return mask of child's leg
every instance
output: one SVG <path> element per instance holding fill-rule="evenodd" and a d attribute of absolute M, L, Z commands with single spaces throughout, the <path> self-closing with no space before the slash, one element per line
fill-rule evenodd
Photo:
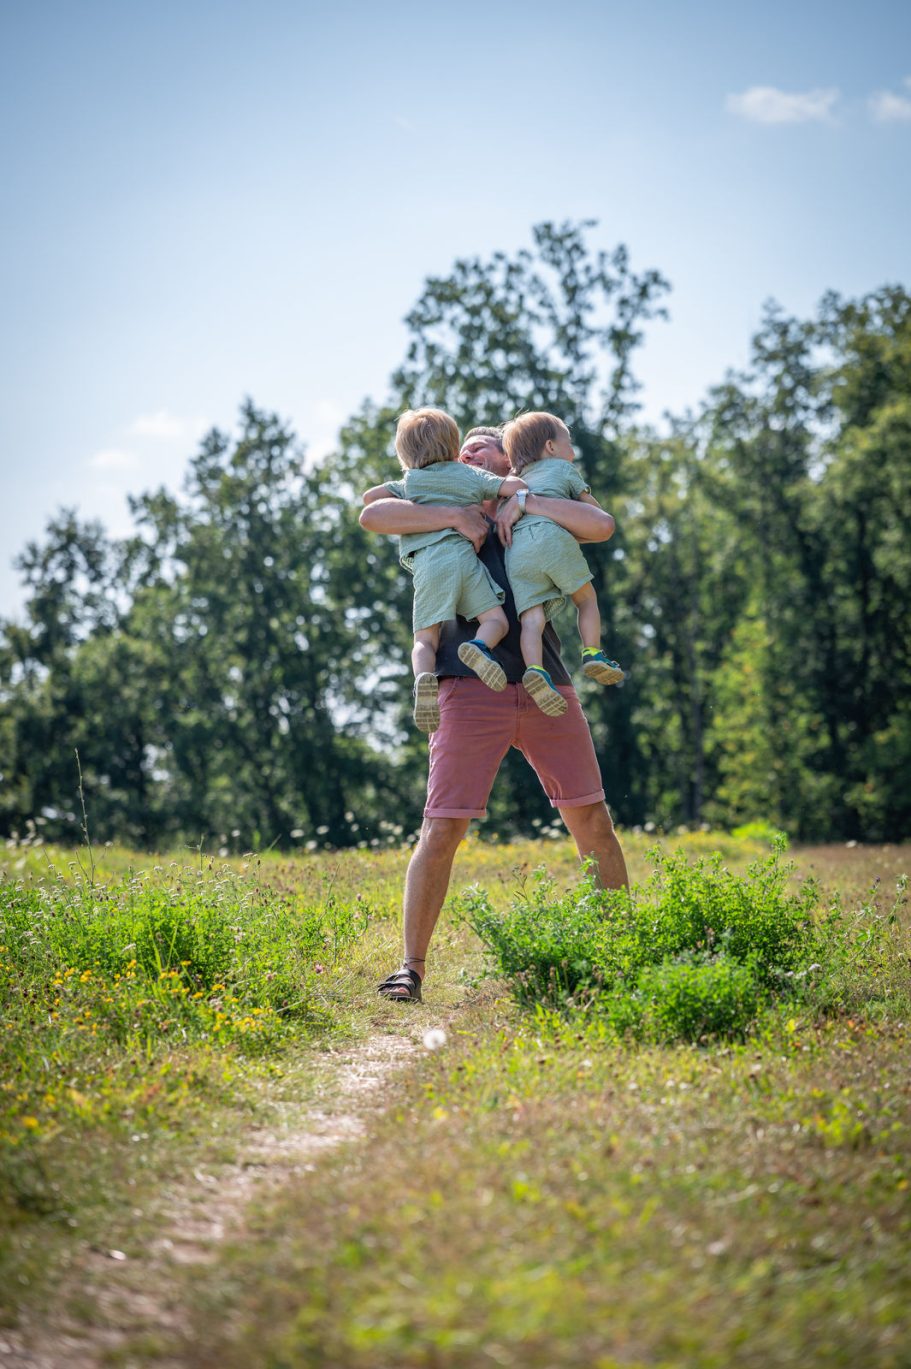
<path fill-rule="evenodd" d="M 414 643 L 412 653 L 412 664 L 415 677 L 423 673 L 434 673 L 436 668 L 436 656 L 439 643 L 440 623 L 431 627 L 414 632 Z"/>
<path fill-rule="evenodd" d="M 543 605 L 539 605 L 525 611 L 520 617 L 520 639 L 522 656 L 527 667 L 535 666 L 542 667 L 543 657 L 542 636 L 547 621 Z"/>
<path fill-rule="evenodd" d="M 440 716 L 438 696 L 438 682 L 435 674 L 437 649 L 439 643 L 440 623 L 432 627 L 415 632 L 412 659 L 415 681 L 413 718 L 418 729 L 428 734 L 434 731 L 440 726 Z"/>
<path fill-rule="evenodd" d="M 476 636 L 476 640 L 480 640 L 490 649 L 494 648 L 508 632 L 508 624 L 505 613 L 502 608 L 497 607 L 480 614 L 478 618 L 479 627 Z"/>
<path fill-rule="evenodd" d="M 603 685 L 619 684 L 625 679 L 624 672 L 617 662 L 606 657 L 600 646 L 600 614 L 595 592 L 590 581 L 572 595 L 572 601 L 576 605 L 578 626 L 583 645 L 583 674 Z"/>
<path fill-rule="evenodd" d="M 584 647 L 597 649 L 600 645 L 601 625 L 600 614 L 596 594 L 590 581 L 584 585 L 571 596 L 573 602 L 577 609 L 577 620 L 579 633 Z"/>

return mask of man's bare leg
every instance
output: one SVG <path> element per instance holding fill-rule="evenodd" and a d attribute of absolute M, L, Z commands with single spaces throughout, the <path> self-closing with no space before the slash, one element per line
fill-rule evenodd
<path fill-rule="evenodd" d="M 468 829 L 469 818 L 424 818 L 419 842 L 411 858 L 406 874 L 403 909 L 405 952 L 404 963 L 424 979 L 427 950 L 448 890 L 454 856 Z"/>
<path fill-rule="evenodd" d="M 594 858 L 599 884 L 606 889 L 629 888 L 629 882 L 625 859 L 607 807 L 603 800 L 587 806 L 559 808 L 561 817 L 575 842 L 581 859 Z"/>

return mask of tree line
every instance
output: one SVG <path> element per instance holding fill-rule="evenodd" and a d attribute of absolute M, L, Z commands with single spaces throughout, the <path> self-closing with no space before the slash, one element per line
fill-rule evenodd
<path fill-rule="evenodd" d="M 530 250 L 456 262 L 449 276 L 430 278 L 407 320 L 409 344 L 383 403 L 365 402 L 341 431 L 335 452 L 314 464 L 283 420 L 246 400 L 234 431 L 211 430 L 192 457 L 180 499 L 162 488 L 130 499 L 134 531 L 123 540 L 63 509 L 16 559 L 27 593 L 23 618 L 0 623 L 0 832 L 21 835 L 33 824 L 54 840 L 79 839 L 78 749 L 93 835 L 150 848 L 186 843 L 234 848 L 395 842 L 420 825 L 427 743 L 410 724 L 410 585 L 391 541 L 364 534 L 357 522 L 359 490 L 397 473 L 391 443 L 396 415 L 407 405 L 440 404 L 466 429 L 532 408 L 557 412 L 571 427 L 583 473 L 618 525 L 611 542 L 586 549 L 603 615 L 605 647 L 630 670 L 623 689 L 584 691 L 609 802 L 620 824 L 732 826 L 764 820 L 801 839 L 897 839 L 911 829 L 911 542 L 911 295 L 890 285 L 857 300 L 826 294 L 812 319 L 792 319 L 771 303 L 752 342 L 750 361 L 660 435 L 637 420 L 635 358 L 647 324 L 663 316 L 669 286 L 658 271 L 634 272 L 626 249 L 596 250 L 592 224 L 537 225 Z M 511 752 L 494 790 L 488 829 L 499 834 L 533 833 L 553 816 L 523 758 Z"/>

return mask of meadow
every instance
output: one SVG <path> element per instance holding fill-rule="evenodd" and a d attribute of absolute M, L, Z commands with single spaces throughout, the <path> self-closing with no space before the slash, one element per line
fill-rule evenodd
<path fill-rule="evenodd" d="M 911 925 L 904 887 L 911 846 L 837 846 L 775 852 L 762 831 L 627 838 L 634 899 L 593 890 L 564 839 L 489 846 L 472 835 L 461 848 L 420 1007 L 380 1002 L 374 984 L 398 962 L 403 849 L 210 859 L 197 852 L 150 857 L 115 847 L 73 853 L 31 841 L 7 848 L 0 863 L 0 1200 L 3 1322 L 13 1333 L 79 1327 L 99 1346 L 97 1362 L 241 1366 L 378 1365 L 908 1365 L 911 1336 L 908 1037 L 911 1008 Z M 239 1232 L 199 1265 L 173 1267 L 150 1253 L 185 1176 L 237 1162 L 251 1127 L 330 1098 L 337 1052 L 406 1036 L 419 1047 L 384 1085 L 361 1136 L 252 1200 Z M 110 1343 L 112 1306 L 84 1276 L 87 1252 L 108 1254 L 102 1279 L 167 1287 L 176 1315 Z"/>

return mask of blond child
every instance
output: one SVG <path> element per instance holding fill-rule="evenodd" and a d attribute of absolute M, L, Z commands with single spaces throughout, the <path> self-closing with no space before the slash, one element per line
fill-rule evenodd
<path fill-rule="evenodd" d="M 525 497 L 518 495 L 523 516 L 512 527 L 512 541 L 505 554 L 506 567 L 521 626 L 521 651 L 526 668 L 522 683 L 536 704 L 549 716 L 561 716 L 568 706 L 542 665 L 542 636 L 545 625 L 569 597 L 576 607 L 582 647 L 583 674 L 605 685 L 622 683 L 625 675 L 618 663 L 606 657 L 600 646 L 601 622 L 591 572 L 575 538 L 549 518 L 525 513 Z M 546 497 L 580 499 L 594 503 L 589 487 L 573 464 L 576 457 L 567 427 L 558 417 L 541 411 L 524 414 L 504 427 L 503 441 L 513 474 L 523 476 L 531 493 Z"/>
<path fill-rule="evenodd" d="M 400 560 L 414 578 L 413 624 L 414 722 L 421 731 L 434 732 L 440 723 L 436 661 L 441 624 L 458 615 L 479 622 L 475 638 L 459 646 L 458 656 L 489 688 L 500 691 L 506 688 L 506 674 L 491 652 L 509 630 L 502 606 L 505 594 L 476 555 L 472 543 L 452 528 L 435 531 L 410 533 L 400 537 Z M 415 503 L 465 507 L 527 488 L 523 479 L 499 476 L 459 462 L 460 434 L 454 419 L 440 409 L 423 408 L 402 413 L 396 425 L 395 450 L 405 478 L 374 487 L 363 495 L 364 504 L 392 495 Z"/>

